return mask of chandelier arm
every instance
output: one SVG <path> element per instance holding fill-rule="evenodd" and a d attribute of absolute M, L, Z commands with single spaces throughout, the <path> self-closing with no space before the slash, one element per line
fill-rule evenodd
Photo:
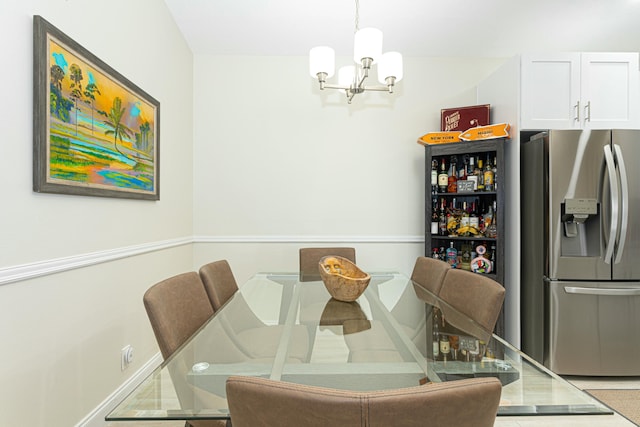
<path fill-rule="evenodd" d="M 323 90 L 324 88 L 329 89 L 334 89 L 349 90 L 350 88 L 350 86 L 337 85 L 331 84 L 324 84 L 323 86 Z"/>

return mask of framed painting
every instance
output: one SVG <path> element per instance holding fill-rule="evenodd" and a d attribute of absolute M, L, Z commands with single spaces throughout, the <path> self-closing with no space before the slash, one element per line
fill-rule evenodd
<path fill-rule="evenodd" d="M 33 188 L 35 192 L 153 200 L 159 200 L 159 130 L 160 108 L 159 102 L 55 27 L 40 16 L 34 16 L 34 125 Z"/>

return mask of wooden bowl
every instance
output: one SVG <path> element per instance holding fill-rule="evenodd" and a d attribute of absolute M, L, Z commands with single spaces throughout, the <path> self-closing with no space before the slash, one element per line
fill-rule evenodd
<path fill-rule="evenodd" d="M 348 259 L 338 256 L 326 256 L 319 260 L 319 272 L 325 286 L 332 297 L 337 300 L 347 302 L 355 301 L 365 290 L 371 279 L 370 275 L 364 272 Z"/>

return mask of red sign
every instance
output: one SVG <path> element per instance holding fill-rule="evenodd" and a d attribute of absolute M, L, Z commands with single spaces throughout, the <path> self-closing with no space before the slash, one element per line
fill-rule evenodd
<path fill-rule="evenodd" d="M 490 125 L 490 107 L 489 103 L 484 105 L 470 106 L 464 107 L 441 109 L 441 131 L 465 131 L 473 127 Z"/>

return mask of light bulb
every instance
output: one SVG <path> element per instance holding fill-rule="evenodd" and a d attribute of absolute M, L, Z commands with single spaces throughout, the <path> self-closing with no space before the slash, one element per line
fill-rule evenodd
<path fill-rule="evenodd" d="M 383 54 L 378 65 L 378 79 L 381 84 L 386 84 L 386 78 L 391 77 L 395 77 L 395 82 L 399 82 L 403 77 L 403 66 L 402 55 L 398 52 L 388 52 Z"/>
<path fill-rule="evenodd" d="M 379 60 L 382 53 L 382 43 L 383 35 L 381 31 L 375 28 L 363 28 L 356 32 L 354 39 L 354 59 L 356 63 L 360 64 L 363 58 L 371 58 L 374 64 Z"/>
<path fill-rule="evenodd" d="M 333 77 L 335 70 L 335 50 L 327 46 L 319 46 L 311 49 L 309 55 L 310 62 L 309 63 L 309 69 L 311 77 L 316 78 L 318 73 L 326 73 L 328 78 Z"/>

